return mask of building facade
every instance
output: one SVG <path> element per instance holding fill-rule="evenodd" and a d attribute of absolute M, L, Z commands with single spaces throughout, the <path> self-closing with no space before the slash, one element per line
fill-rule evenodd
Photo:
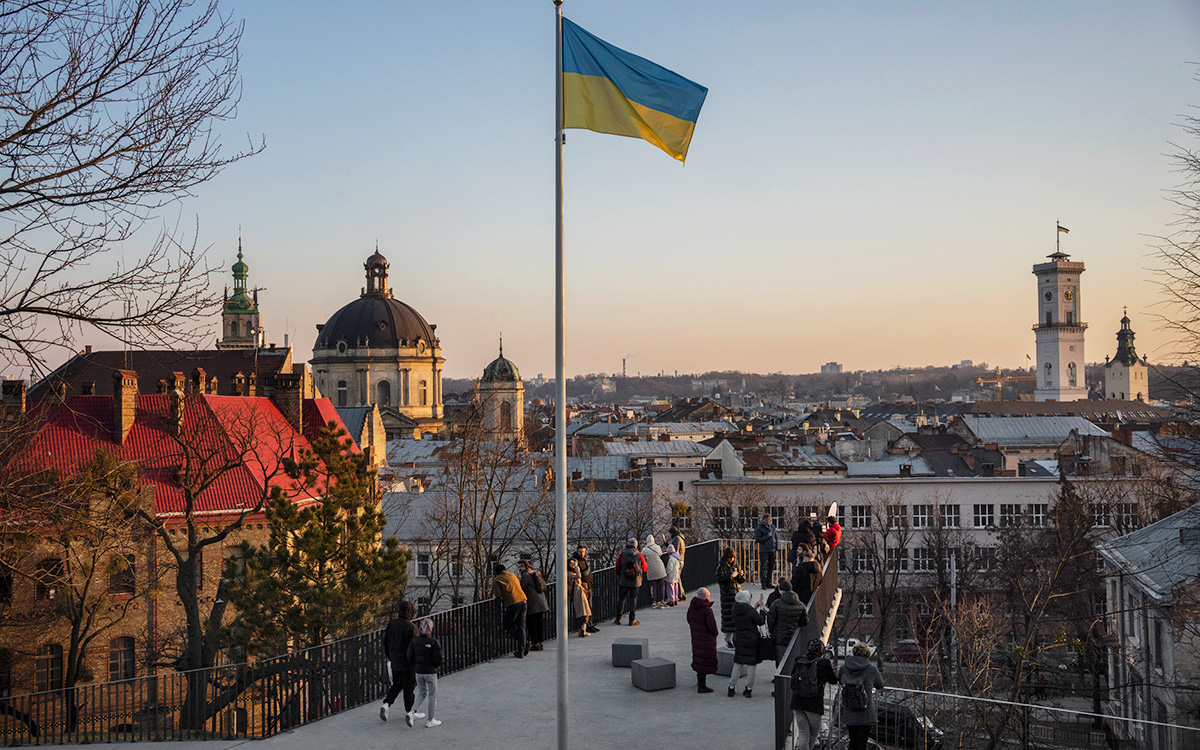
<path fill-rule="evenodd" d="M 1137 355 L 1134 345 L 1135 335 L 1130 326 L 1130 320 L 1126 313 L 1121 320 L 1121 329 L 1117 332 L 1118 347 L 1115 355 L 1110 359 L 1106 358 L 1104 374 L 1104 394 L 1106 399 L 1146 401 L 1150 398 L 1148 384 L 1148 367 L 1145 361 Z"/>
<path fill-rule="evenodd" d="M 244 263 L 240 237 L 237 260 L 232 267 L 234 286 L 232 295 L 226 290 L 222 311 L 222 323 L 221 334 L 216 345 L 219 350 L 263 348 L 265 334 L 261 326 L 256 289 L 252 293 L 247 290 L 248 265 Z"/>
<path fill-rule="evenodd" d="M 1033 265 L 1033 272 L 1037 278 L 1038 310 L 1038 321 L 1033 327 L 1036 339 L 1037 363 L 1035 401 L 1069 401 L 1086 399 L 1088 395 L 1084 374 L 1084 339 L 1087 326 L 1081 319 L 1080 278 L 1085 269 L 1083 262 L 1069 262 L 1067 253 L 1057 251 L 1049 256 L 1049 262 Z"/>

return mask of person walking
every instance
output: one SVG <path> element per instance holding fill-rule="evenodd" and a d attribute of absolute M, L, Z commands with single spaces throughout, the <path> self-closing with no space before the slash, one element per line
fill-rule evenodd
<path fill-rule="evenodd" d="M 792 588 L 790 582 L 785 579 L 779 582 L 780 595 L 769 607 L 767 615 L 767 624 L 775 645 L 775 661 L 778 665 L 797 628 L 807 625 L 808 619 L 806 603 L 802 603 Z"/>
<path fill-rule="evenodd" d="M 672 544 L 665 549 L 666 561 L 666 606 L 674 607 L 682 598 L 682 588 L 680 580 L 682 561 L 681 557 Z"/>
<path fill-rule="evenodd" d="M 734 663 L 728 689 L 728 697 L 734 697 L 742 668 L 746 667 L 748 678 L 743 694 L 746 698 L 751 698 L 755 678 L 756 668 L 759 663 L 758 646 L 760 635 L 759 627 L 765 623 L 765 615 L 750 604 L 751 596 L 750 591 L 741 591 L 736 595 L 733 612 L 735 626 L 734 641 Z"/>
<path fill-rule="evenodd" d="M 871 732 L 877 722 L 877 711 L 873 692 L 884 687 L 882 678 L 876 666 L 870 662 L 871 648 L 866 643 L 860 642 L 853 646 L 852 655 L 846 658 L 837 675 L 842 687 L 842 718 L 849 734 L 849 750 L 866 750 Z"/>
<path fill-rule="evenodd" d="M 526 628 L 526 616 L 527 600 L 517 576 L 507 570 L 503 564 L 497 563 L 493 567 L 494 575 L 492 590 L 493 596 L 500 598 L 503 608 L 502 629 L 517 641 L 517 648 L 514 654 L 517 658 L 524 658 L 528 651 L 528 644 Z"/>
<path fill-rule="evenodd" d="M 531 651 L 544 651 L 543 643 L 546 639 L 546 621 L 549 611 L 548 603 L 545 595 L 546 583 L 540 571 L 535 571 L 528 560 L 521 560 L 518 564 L 520 584 L 527 601 L 526 617 L 528 637 Z"/>
<path fill-rule="evenodd" d="M 380 720 L 387 721 L 390 708 L 402 690 L 406 717 L 412 713 L 415 698 L 416 674 L 408 657 L 408 646 L 416 635 L 416 629 L 411 621 L 415 614 L 415 605 L 411 602 L 402 600 L 397 603 L 396 614 L 389 622 L 385 630 L 383 646 L 389 663 L 391 683 L 380 710 Z M 423 714 L 412 718 L 425 718 Z"/>
<path fill-rule="evenodd" d="M 650 590 L 652 608 L 657 609 L 662 607 L 665 600 L 666 568 L 665 563 L 662 558 L 663 552 L 661 547 L 655 543 L 654 535 L 647 535 L 642 551 L 647 564 L 646 580 Z"/>
<path fill-rule="evenodd" d="M 744 574 L 738 564 L 736 553 L 732 547 L 727 547 L 723 550 L 721 560 L 716 572 L 715 577 L 720 589 L 721 599 L 721 627 L 727 647 L 733 648 L 734 621 L 733 614 L 734 600 L 745 580 Z"/>
<path fill-rule="evenodd" d="M 580 637 L 587 637 L 591 635 L 588 628 L 588 622 L 591 615 L 590 600 L 582 580 L 577 559 L 569 559 L 568 564 L 568 595 L 571 609 L 572 621 L 572 627 L 578 627 Z"/>
<path fill-rule="evenodd" d="M 619 580 L 618 591 L 618 602 L 617 615 L 613 624 L 619 625 L 627 601 L 628 604 L 629 620 L 628 625 L 635 626 L 640 623 L 635 619 L 637 596 L 643 582 L 643 577 L 648 568 L 647 562 L 643 555 L 638 551 L 636 538 L 630 537 L 624 550 L 618 558 L 616 568 Z"/>
<path fill-rule="evenodd" d="M 714 690 L 706 685 L 706 676 L 717 672 L 718 662 L 716 647 L 717 638 L 719 634 L 708 589 L 700 588 L 696 592 L 688 609 L 686 617 L 691 632 L 692 659 L 691 668 L 697 673 L 697 693 L 710 693 Z"/>
<path fill-rule="evenodd" d="M 765 513 L 755 531 L 755 540 L 759 547 L 759 558 L 761 585 L 763 590 L 773 589 L 774 568 L 776 552 L 778 545 L 778 535 L 776 526 L 772 522 L 772 517 Z"/>
<path fill-rule="evenodd" d="M 818 742 L 824 712 L 825 684 L 838 684 L 838 678 L 829 659 L 824 656 L 825 644 L 820 638 L 812 638 L 807 645 L 806 654 L 796 659 L 792 673 L 792 706 L 797 750 L 814 750 Z"/>
<path fill-rule="evenodd" d="M 408 659 L 415 669 L 418 692 L 413 712 L 406 714 L 406 722 L 409 727 L 413 726 L 413 720 L 425 715 L 416 712 L 428 698 L 428 718 L 425 723 L 425 728 L 432 728 L 442 725 L 441 721 L 435 718 L 436 707 L 437 671 L 442 664 L 442 650 L 440 644 L 432 637 L 433 621 L 429 618 L 424 618 L 418 627 L 418 634 L 410 643 L 407 651 Z"/>
<path fill-rule="evenodd" d="M 674 524 L 669 530 L 670 546 L 673 546 L 680 559 L 680 582 L 679 601 L 685 601 L 687 597 L 682 585 L 682 572 L 685 565 L 686 545 L 682 532 Z"/>
<path fill-rule="evenodd" d="M 582 593 L 587 601 L 587 610 L 585 630 L 588 634 L 600 631 L 593 621 L 591 608 L 593 576 L 588 559 L 586 555 L 587 551 L 586 545 L 579 543 L 574 558 L 579 570 Z"/>

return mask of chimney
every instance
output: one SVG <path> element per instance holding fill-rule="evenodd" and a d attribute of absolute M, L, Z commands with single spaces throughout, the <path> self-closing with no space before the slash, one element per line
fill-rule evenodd
<path fill-rule="evenodd" d="M 988 451 L 998 451 L 998 444 L 994 442 L 984 444 L 984 449 Z"/>
<path fill-rule="evenodd" d="M 209 379 L 209 383 L 207 392 L 211 395 L 218 395 L 218 379 L 215 375 Z"/>
<path fill-rule="evenodd" d="M 183 402 L 187 381 L 182 372 L 173 372 L 171 381 L 167 383 L 169 398 L 168 429 L 173 435 L 178 435 L 182 432 L 183 418 Z"/>
<path fill-rule="evenodd" d="M 303 434 L 303 399 L 302 378 L 292 373 L 280 373 L 275 376 L 275 388 L 271 399 L 281 413 L 298 433 Z"/>
<path fill-rule="evenodd" d="M 238 371 L 233 377 L 233 395 L 238 396 L 246 396 L 246 379 L 242 372 Z"/>
<path fill-rule="evenodd" d="M 256 372 L 252 372 L 248 377 L 245 395 L 251 397 L 257 396 L 257 376 Z"/>
<path fill-rule="evenodd" d="M 974 471 L 976 463 L 975 461 L 975 457 L 973 454 L 965 453 L 962 455 L 962 459 L 967 466 L 971 471 Z"/>
<path fill-rule="evenodd" d="M 193 370 L 192 377 L 192 392 L 199 394 L 207 394 L 207 379 L 205 371 L 198 367 Z"/>
<path fill-rule="evenodd" d="M 2 380 L 0 384 L 0 400 L 2 400 L 5 415 L 11 418 L 18 418 L 24 415 L 26 408 L 26 392 L 27 386 L 25 380 Z"/>
<path fill-rule="evenodd" d="M 828 454 L 829 450 L 828 444 L 821 442 L 817 442 L 814 447 L 815 455 L 824 455 Z"/>
<path fill-rule="evenodd" d="M 118 370 L 113 371 L 113 412 L 112 433 L 113 439 L 118 445 L 122 445 L 132 429 L 136 415 L 137 383 L 137 375 L 133 370 Z"/>

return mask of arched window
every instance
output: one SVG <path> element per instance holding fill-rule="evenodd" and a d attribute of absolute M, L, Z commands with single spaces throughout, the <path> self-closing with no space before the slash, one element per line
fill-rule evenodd
<path fill-rule="evenodd" d="M 1074 388 L 1077 384 L 1077 372 L 1075 362 L 1068 363 L 1068 385 Z"/>
<path fill-rule="evenodd" d="M 1052 326 L 1052 312 L 1048 311 L 1045 314 L 1045 321 L 1046 326 Z"/>
<path fill-rule="evenodd" d="M 511 403 L 507 401 L 501 401 L 499 410 L 500 414 L 499 426 L 499 430 L 503 432 L 511 432 L 513 428 L 513 408 Z"/>
<path fill-rule="evenodd" d="M 35 663 L 35 691 L 41 692 L 61 690 L 63 686 L 63 650 L 60 644 L 47 644 L 39 650 Z"/>
<path fill-rule="evenodd" d="M 418 384 L 418 404 L 421 406 L 428 406 L 428 385 L 426 380 L 420 380 Z"/>
<path fill-rule="evenodd" d="M 347 407 L 347 382 L 341 379 L 337 384 L 337 402 L 339 407 Z"/>
<path fill-rule="evenodd" d="M 387 380 L 382 380 L 377 383 L 377 405 L 382 406 L 390 406 L 391 389 L 390 384 Z"/>
<path fill-rule="evenodd" d="M 63 564 L 61 559 L 55 558 L 45 558 L 37 565 L 35 598 L 39 601 L 48 601 L 56 598 L 63 571 Z"/>
<path fill-rule="evenodd" d="M 1045 362 L 1045 387 L 1051 387 L 1052 385 L 1051 374 L 1052 376 L 1052 364 L 1049 362 Z"/>
<path fill-rule="evenodd" d="M 230 324 L 230 337 L 238 337 L 238 325 L 237 321 L 232 321 Z"/>
<path fill-rule="evenodd" d="M 136 676 L 135 655 L 135 639 L 130 636 L 112 638 L 110 642 L 109 665 L 109 682 L 132 679 Z"/>

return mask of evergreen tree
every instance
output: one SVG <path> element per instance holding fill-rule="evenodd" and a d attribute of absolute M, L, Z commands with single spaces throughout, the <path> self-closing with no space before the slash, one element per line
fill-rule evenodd
<path fill-rule="evenodd" d="M 391 537 L 381 541 L 384 518 L 379 508 L 374 472 L 368 468 L 366 453 L 351 453 L 345 431 L 329 423 L 300 459 L 289 463 L 285 469 L 296 480 L 319 490 L 322 501 L 305 505 L 278 498 L 265 508 L 270 531 L 266 546 L 241 543 L 241 558 L 229 558 L 225 573 L 229 589 L 229 601 L 241 613 L 229 629 L 229 642 L 253 656 L 266 657 L 360 633 L 373 627 L 376 617 L 397 600 L 405 586 L 411 552 Z"/>

